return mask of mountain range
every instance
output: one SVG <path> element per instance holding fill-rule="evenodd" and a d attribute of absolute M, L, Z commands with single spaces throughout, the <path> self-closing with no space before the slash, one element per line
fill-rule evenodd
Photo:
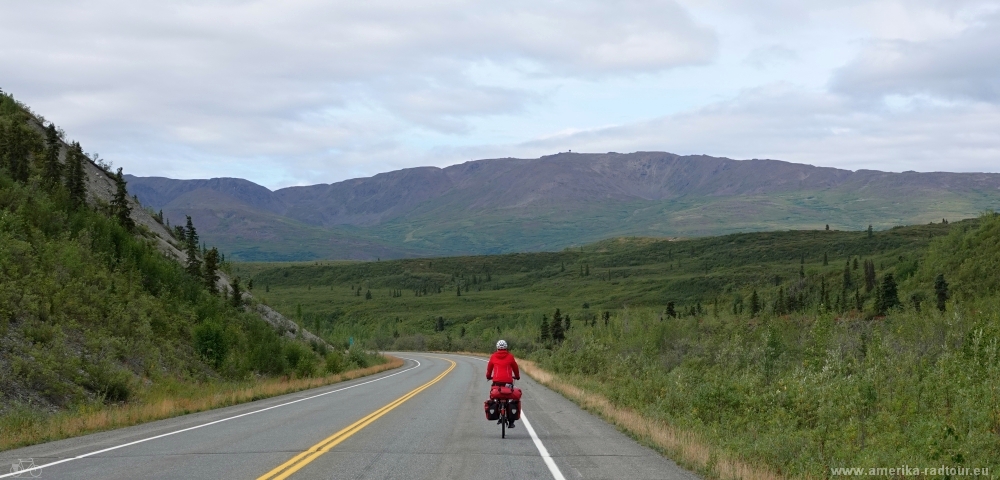
<path fill-rule="evenodd" d="M 289 187 L 273 191 L 246 180 L 234 178 L 195 180 L 127 176 L 128 188 L 146 207 L 161 211 L 175 225 L 191 215 L 202 239 L 241 260 L 367 259 L 557 250 L 617 236 L 688 237 L 750 231 L 823 228 L 857 230 L 969 217 L 1000 205 L 1000 174 L 976 173 L 854 171 L 769 160 L 736 160 L 706 156 L 683 156 L 661 152 L 611 153 L 603 154 L 562 153 L 534 159 L 490 159 L 471 161 L 443 168 L 427 167 L 410 168 L 329 184 Z"/>

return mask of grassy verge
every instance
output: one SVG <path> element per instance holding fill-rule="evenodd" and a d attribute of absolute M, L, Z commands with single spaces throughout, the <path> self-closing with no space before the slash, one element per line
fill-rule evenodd
<path fill-rule="evenodd" d="M 149 422 L 166 418 L 244 403 L 332 384 L 374 374 L 403 366 L 403 360 L 388 355 L 388 361 L 381 364 L 322 377 L 304 378 L 271 378 L 250 382 L 237 382 L 166 385 L 149 392 L 144 400 L 122 405 L 104 405 L 46 415 L 28 411 L 12 412 L 0 419 L 0 451 Z"/>
<path fill-rule="evenodd" d="M 522 360 L 518 363 L 522 371 L 541 384 L 561 394 L 586 410 L 596 414 L 640 441 L 656 449 L 683 466 L 710 477 L 725 480 L 735 479 L 748 480 L 775 480 L 785 478 L 764 466 L 751 464 L 733 457 L 713 447 L 695 432 L 677 428 L 661 420 L 648 417 L 633 409 L 616 406 L 605 396 L 579 388 L 569 381 L 541 368 L 534 361 Z"/>

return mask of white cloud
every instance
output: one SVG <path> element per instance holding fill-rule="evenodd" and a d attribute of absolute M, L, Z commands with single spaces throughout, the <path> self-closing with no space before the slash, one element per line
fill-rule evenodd
<path fill-rule="evenodd" d="M 1000 102 L 1000 15 L 995 14 L 983 19 L 982 24 L 973 26 L 950 38 L 926 41 L 886 40 L 869 42 L 856 59 L 838 71 L 833 78 L 832 87 L 837 91 L 861 96 L 912 95 L 926 94 L 947 98 L 994 102 Z"/>
<path fill-rule="evenodd" d="M 995 170 L 997 165 L 1000 31 L 997 0 L 764 0 L 752 3 L 730 0 L 525 1 L 497 2 L 462 0 L 331 2 L 327 0 L 219 0 L 211 1 L 37 0 L 8 2 L 0 19 L 0 85 L 67 130 L 70 136 L 134 174 L 182 177 L 241 176 L 271 187 L 333 181 L 418 165 L 443 165 L 483 157 L 534 156 L 560 151 L 663 150 L 744 158 L 765 157 L 851 168 Z"/>
<path fill-rule="evenodd" d="M 95 149 L 148 158 L 173 150 L 227 164 L 227 158 L 260 158 L 287 162 L 290 169 L 313 167 L 310 158 L 336 159 L 336 152 L 379 149 L 414 128 L 453 134 L 468 133 L 468 119 L 519 113 L 544 94 L 509 85 L 482 84 L 470 71 L 485 62 L 517 74 L 527 65 L 532 76 L 599 78 L 655 72 L 709 62 L 717 52 L 716 36 L 672 0 L 605 2 L 597 0 L 492 2 L 465 0 L 330 2 L 325 0 L 189 1 L 166 2 L 109 0 L 60 1 L 38 0 L 6 5 L 0 20 L 0 85 Z M 149 162 L 118 161 L 141 175 Z"/>
<path fill-rule="evenodd" d="M 785 85 L 748 90 L 736 98 L 693 111 L 643 122 L 593 130 L 527 142 L 518 146 L 519 153 L 526 156 L 569 150 L 587 152 L 654 150 L 685 154 L 704 154 L 742 159 L 766 158 L 850 169 L 876 169 L 896 171 L 997 171 L 996 159 L 1000 157 L 1000 106 L 985 103 L 948 105 L 931 102 L 914 102 L 904 111 L 882 108 L 868 109 L 843 96 L 805 91 Z"/>

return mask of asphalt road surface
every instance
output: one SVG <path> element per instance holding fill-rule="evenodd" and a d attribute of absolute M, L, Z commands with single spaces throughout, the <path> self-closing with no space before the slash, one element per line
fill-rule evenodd
<path fill-rule="evenodd" d="M 400 353 L 408 361 L 402 368 L 343 383 L 254 402 L 0 453 L 0 478 L 83 479 L 280 479 L 325 479 L 329 478 L 372 479 L 490 479 L 696 479 L 697 477 L 546 388 L 523 376 L 518 385 L 523 391 L 523 419 L 502 439 L 499 424 L 485 420 L 482 405 L 488 394 L 484 360 L 459 355 Z M 33 464 L 40 469 L 8 473 Z"/>

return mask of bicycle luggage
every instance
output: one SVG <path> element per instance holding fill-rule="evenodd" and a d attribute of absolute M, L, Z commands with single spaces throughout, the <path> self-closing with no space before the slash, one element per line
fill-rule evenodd
<path fill-rule="evenodd" d="M 521 413 L 520 401 L 516 399 L 508 400 L 508 410 L 507 414 L 508 420 L 519 420 Z"/>
<path fill-rule="evenodd" d="M 494 421 L 498 420 L 500 416 L 500 409 L 497 401 L 493 400 L 488 400 L 484 402 L 484 409 L 487 420 Z"/>
<path fill-rule="evenodd" d="M 504 385 L 502 386 L 494 386 L 491 388 L 490 397 L 492 399 L 521 399 L 521 389 Z"/>

